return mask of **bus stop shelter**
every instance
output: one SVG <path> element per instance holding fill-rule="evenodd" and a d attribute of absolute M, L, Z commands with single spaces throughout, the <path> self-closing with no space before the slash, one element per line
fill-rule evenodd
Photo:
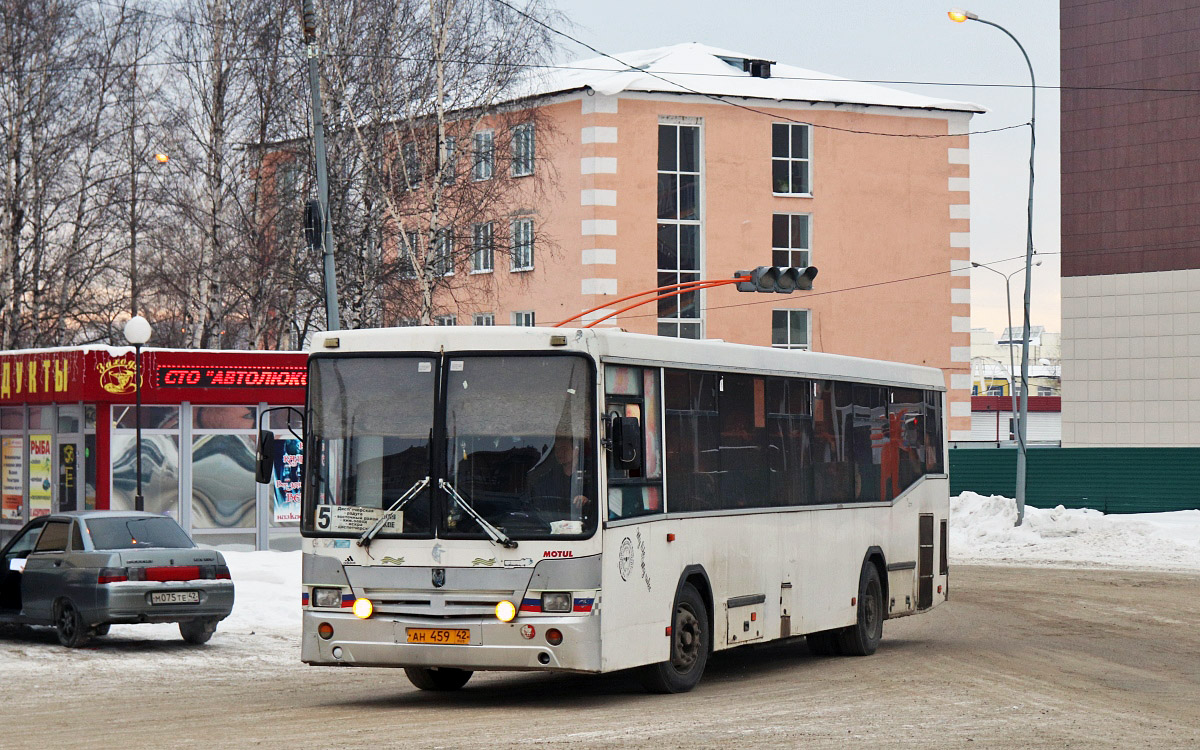
<path fill-rule="evenodd" d="M 267 549 L 298 549 L 299 470 L 267 487 L 254 482 L 256 431 L 261 410 L 275 406 L 304 406 L 307 355 L 297 352 L 142 349 L 141 360 L 142 493 L 146 510 L 172 516 L 201 544 Z M 0 352 L 0 460 L 3 466 L 0 505 L 0 543 L 31 518 L 57 511 L 92 509 L 132 509 L 137 485 L 135 352 L 132 348 L 80 347 Z M 287 412 L 271 412 L 267 422 L 279 433 L 287 426 Z"/>

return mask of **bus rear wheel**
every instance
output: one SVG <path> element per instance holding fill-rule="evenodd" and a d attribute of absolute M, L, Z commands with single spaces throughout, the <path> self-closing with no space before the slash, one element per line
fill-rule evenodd
<path fill-rule="evenodd" d="M 409 667 L 404 669 L 406 675 L 413 685 L 422 690 L 443 692 L 457 690 L 463 687 L 473 675 L 473 671 L 450 668 L 421 668 Z"/>
<path fill-rule="evenodd" d="M 685 582 L 675 602 L 672 621 L 670 660 L 644 667 L 641 675 L 643 684 L 649 692 L 664 693 L 680 693 L 690 691 L 698 684 L 703 674 L 711 646 L 707 608 L 704 600 L 694 586 Z"/>
<path fill-rule="evenodd" d="M 864 656 L 873 654 L 881 641 L 884 615 L 882 586 L 878 570 L 872 562 L 866 561 L 861 571 L 858 595 L 856 623 L 840 632 L 837 640 L 842 654 L 853 656 Z"/>

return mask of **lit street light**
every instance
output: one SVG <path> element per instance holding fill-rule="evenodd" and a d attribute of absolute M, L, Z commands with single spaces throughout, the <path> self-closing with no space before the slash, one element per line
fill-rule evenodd
<path fill-rule="evenodd" d="M 139 315 L 134 315 L 126 324 L 124 328 L 124 335 L 127 341 L 135 347 L 135 376 L 134 380 L 136 399 L 135 405 L 136 441 L 136 489 L 134 505 L 134 509 L 138 511 L 144 511 L 144 500 L 142 492 L 142 448 L 141 431 L 142 427 L 141 412 L 141 377 L 140 356 L 141 348 L 150 338 L 152 331 L 151 327 L 146 319 Z"/>
<path fill-rule="evenodd" d="M 1035 170 L 1034 161 L 1036 138 L 1036 82 L 1033 68 L 1028 55 L 1018 39 L 1004 27 L 996 23 L 982 19 L 972 12 L 959 9 L 948 11 L 949 20 L 960 23 L 970 20 L 994 27 L 1006 34 L 1020 49 L 1029 70 L 1031 82 L 1030 148 L 1029 169 L 1029 186 L 1027 210 L 1027 244 L 1025 264 L 1024 313 L 1022 352 L 1020 414 L 1017 426 L 1018 438 L 1018 450 L 1016 480 L 1017 527 L 1022 524 L 1025 506 L 1027 448 L 1026 444 L 1028 403 L 1028 373 L 1031 287 L 1031 270 L 1033 251 L 1033 210 Z"/>

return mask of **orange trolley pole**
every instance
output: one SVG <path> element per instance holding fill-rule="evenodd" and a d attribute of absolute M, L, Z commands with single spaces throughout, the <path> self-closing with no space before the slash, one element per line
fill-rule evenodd
<path fill-rule="evenodd" d="M 608 319 L 627 311 L 648 303 L 670 298 L 690 292 L 731 284 L 748 281 L 750 277 L 738 277 L 733 279 L 710 281 L 694 282 L 686 288 L 659 295 L 655 297 L 637 302 L 615 311 L 582 327 L 590 328 Z"/>
<path fill-rule="evenodd" d="M 607 306 L 620 303 L 650 294 L 656 294 L 660 295 L 664 292 L 675 289 L 681 289 L 680 293 L 696 289 L 702 289 L 726 284 L 751 280 L 749 276 L 739 276 L 731 279 L 717 280 L 698 280 L 662 286 L 632 294 L 615 300 L 610 300 L 577 314 L 554 325 L 553 327 L 561 327 L 590 313 L 595 312 Z M 656 296 L 618 311 L 618 313 L 666 297 Z M 609 315 L 583 327 L 587 327 L 613 316 Z"/>

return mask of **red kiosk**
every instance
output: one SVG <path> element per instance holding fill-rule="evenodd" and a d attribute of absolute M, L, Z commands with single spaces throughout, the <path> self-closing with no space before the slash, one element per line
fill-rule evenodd
<path fill-rule="evenodd" d="M 172 515 L 200 543 L 283 549 L 298 548 L 298 496 L 291 484 L 278 481 L 269 487 L 254 483 L 255 438 L 260 410 L 272 406 L 304 406 L 307 356 L 300 352 L 230 351 L 143 349 L 141 355 L 142 484 L 146 510 Z M 31 517 L 59 510 L 132 509 L 136 483 L 135 353 L 133 348 L 83 347 L 0 352 L 0 544 Z M 287 412 L 271 412 L 268 421 L 279 436 L 286 432 Z"/>

